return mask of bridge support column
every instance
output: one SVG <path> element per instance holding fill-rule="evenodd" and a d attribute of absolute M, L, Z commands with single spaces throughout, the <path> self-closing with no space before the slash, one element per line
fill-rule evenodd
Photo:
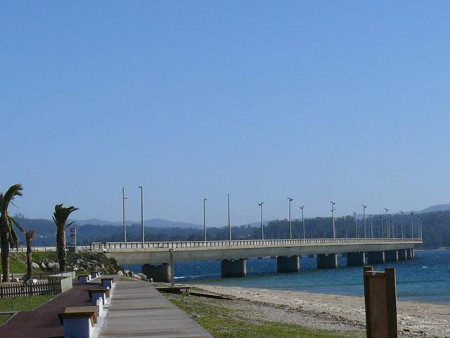
<path fill-rule="evenodd" d="M 154 282 L 167 282 L 167 283 L 171 281 L 171 268 L 170 264 L 166 263 L 164 263 L 160 265 L 152 265 L 146 264 L 142 266 L 142 273 L 146 275 L 148 279 L 152 278 Z"/>
<path fill-rule="evenodd" d="M 368 252 L 368 263 L 371 264 L 385 263 L 385 255 L 384 251 L 371 251 L 373 252 Z"/>
<path fill-rule="evenodd" d="M 365 253 L 363 252 L 350 252 L 348 253 L 347 254 L 347 266 L 360 266 L 365 265 Z"/>
<path fill-rule="evenodd" d="M 407 249 L 407 259 L 413 259 L 414 257 L 414 248 L 409 248 L 411 249 Z"/>
<path fill-rule="evenodd" d="M 247 263 L 246 259 L 242 259 L 234 260 L 223 259 L 221 262 L 221 277 L 223 278 L 240 277 L 245 277 L 247 273 L 247 269 L 246 264 Z"/>
<path fill-rule="evenodd" d="M 388 262 L 394 261 L 398 261 L 398 251 L 396 250 L 388 250 L 390 251 L 385 251 L 385 261 Z"/>
<path fill-rule="evenodd" d="M 408 250 L 404 249 L 400 249 L 399 251 L 398 249 L 398 260 L 406 260 L 407 258 L 407 253 L 406 251 Z"/>
<path fill-rule="evenodd" d="M 299 272 L 300 268 L 300 257 L 298 256 L 278 256 L 277 259 L 277 272 L 280 273 L 292 273 Z"/>
<path fill-rule="evenodd" d="M 317 257 L 317 265 L 318 269 L 330 269 L 337 268 L 338 266 L 337 254 L 318 254 Z"/>

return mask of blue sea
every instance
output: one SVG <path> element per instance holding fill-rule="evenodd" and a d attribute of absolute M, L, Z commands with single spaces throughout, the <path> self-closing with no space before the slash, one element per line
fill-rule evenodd
<path fill-rule="evenodd" d="M 347 295 L 363 296 L 362 267 L 346 267 L 346 257 L 339 257 L 339 269 L 320 270 L 316 269 L 316 258 L 301 257 L 301 269 L 300 273 L 282 274 L 276 273 L 276 259 L 265 258 L 261 259 L 248 259 L 247 264 L 248 275 L 244 278 L 233 278 L 221 279 L 220 274 L 220 261 L 190 262 L 175 264 L 175 277 L 178 282 L 185 282 L 226 286 L 288 290 Z M 382 270 L 386 267 L 392 267 L 396 268 L 398 299 L 441 304 L 450 304 L 450 250 L 415 251 L 415 259 L 377 265 L 373 265 L 375 270 Z M 141 266 L 131 265 L 124 267 L 135 272 L 140 272 Z"/>

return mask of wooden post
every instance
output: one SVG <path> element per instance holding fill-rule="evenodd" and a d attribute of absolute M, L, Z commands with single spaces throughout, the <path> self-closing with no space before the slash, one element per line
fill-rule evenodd
<path fill-rule="evenodd" d="M 386 268 L 384 272 L 380 271 L 373 271 L 372 266 L 365 266 L 363 269 L 365 302 L 366 320 L 366 332 L 368 338 L 388 337 L 393 338 L 397 338 L 397 323 L 396 300 L 396 281 L 394 268 Z"/>

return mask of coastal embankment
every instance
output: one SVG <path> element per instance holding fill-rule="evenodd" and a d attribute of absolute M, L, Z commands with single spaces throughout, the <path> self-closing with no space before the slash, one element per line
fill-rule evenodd
<path fill-rule="evenodd" d="M 258 319 L 263 317 L 275 322 L 300 325 L 306 328 L 346 332 L 351 335 L 364 336 L 365 332 L 365 322 L 364 301 L 363 297 L 326 294 L 282 290 L 204 285 L 195 284 L 195 287 L 211 293 L 232 297 L 235 301 L 236 310 L 242 310 L 251 321 L 251 316 Z M 404 336 L 439 337 L 450 337 L 450 306 L 426 303 L 403 301 L 398 301 L 397 306 L 399 335 Z"/>

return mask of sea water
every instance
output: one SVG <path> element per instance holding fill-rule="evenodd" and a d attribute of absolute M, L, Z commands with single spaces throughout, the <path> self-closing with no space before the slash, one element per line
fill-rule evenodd
<path fill-rule="evenodd" d="M 290 273 L 280 274 L 276 273 L 276 259 L 267 258 L 261 259 L 247 259 L 247 266 L 248 275 L 244 278 L 231 278 L 221 279 L 220 274 L 220 261 L 175 263 L 175 278 L 177 282 L 187 282 L 201 284 L 287 290 L 335 294 L 363 296 L 363 286 L 362 267 L 346 267 L 346 257 L 338 257 L 339 269 L 318 270 L 315 258 L 301 257 L 301 271 L 297 273 Z M 396 269 L 398 299 L 443 304 L 450 304 L 450 250 L 439 250 L 421 251 L 415 250 L 415 259 L 374 265 L 374 270 L 382 271 L 387 267 L 392 267 Z M 141 267 L 136 265 L 130 265 L 124 267 L 135 272 L 140 272 Z"/>

